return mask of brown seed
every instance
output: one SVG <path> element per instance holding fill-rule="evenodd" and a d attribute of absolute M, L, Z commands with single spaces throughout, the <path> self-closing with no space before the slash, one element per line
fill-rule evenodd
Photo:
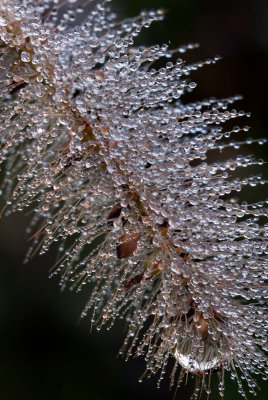
<path fill-rule="evenodd" d="M 85 122 L 84 126 L 85 126 L 83 131 L 82 134 L 83 132 L 83 137 L 81 141 L 83 143 L 87 142 L 91 140 L 94 141 L 96 140 L 94 135 L 93 132 L 93 131 L 89 123 Z"/>
<path fill-rule="evenodd" d="M 120 244 L 116 247 L 117 255 L 119 259 L 125 258 L 131 256 L 137 247 L 137 244 L 140 238 L 140 233 L 136 232 L 128 234 L 125 234 L 121 237 Z"/>
<path fill-rule="evenodd" d="M 94 74 L 96 80 L 98 81 L 102 81 L 105 77 L 103 73 L 101 72 L 96 72 L 95 75 Z"/>
<path fill-rule="evenodd" d="M 200 334 L 204 337 L 205 337 L 208 331 L 208 326 L 206 321 L 202 315 L 201 314 L 198 321 L 194 326 L 194 328 L 195 332 Z"/>
<path fill-rule="evenodd" d="M 108 218 L 107 224 L 109 228 L 112 228 L 113 226 L 114 220 L 115 220 L 120 217 L 122 209 L 122 207 L 119 202 L 118 204 L 113 207 L 109 214 L 107 220 Z M 121 219 L 123 226 L 124 226 L 127 220 L 126 219 L 123 215 L 121 218 Z"/>
<path fill-rule="evenodd" d="M 108 220 L 112 220 L 117 218 L 119 217 L 121 213 L 122 207 L 119 202 L 115 207 L 113 207 L 108 216 Z"/>
<path fill-rule="evenodd" d="M 18 81 L 20 82 L 15 82 L 11 85 L 10 85 L 9 89 L 11 94 L 15 94 L 16 93 L 21 89 L 25 87 L 28 83 L 24 81 Z"/>
<path fill-rule="evenodd" d="M 124 286 L 124 288 L 126 291 L 130 289 L 135 285 L 139 283 L 140 283 L 143 278 L 144 275 L 142 274 L 138 274 L 140 275 L 137 275 L 128 281 Z"/>
<path fill-rule="evenodd" d="M 135 202 L 137 202 L 139 199 L 139 197 L 137 193 L 135 192 L 128 191 L 126 196 L 128 201 Z"/>
<path fill-rule="evenodd" d="M 167 217 L 166 219 L 165 217 L 162 223 L 163 224 L 159 224 L 157 225 L 161 228 L 168 228 L 169 224 Z"/>

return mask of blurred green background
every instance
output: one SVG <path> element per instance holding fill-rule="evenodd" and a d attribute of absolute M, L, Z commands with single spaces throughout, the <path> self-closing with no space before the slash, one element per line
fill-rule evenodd
<path fill-rule="evenodd" d="M 57 278 L 48 280 L 48 270 L 53 264 L 56 255 L 53 250 L 46 256 L 36 257 L 27 265 L 21 264 L 28 245 L 25 231 L 29 218 L 19 214 L 0 220 L 0 250 L 1 254 L 0 283 L 0 400 L 28 400 L 37 399 L 66 400 L 147 399 L 172 399 L 172 395 L 168 390 L 168 380 L 164 381 L 161 389 L 156 389 L 156 380 L 152 379 L 143 383 L 137 383 L 145 365 L 142 359 L 131 360 L 127 363 L 116 356 L 124 338 L 125 324 L 121 322 L 109 332 L 105 331 L 89 333 L 89 320 L 78 323 L 80 313 L 89 296 L 87 287 L 79 295 L 68 291 L 60 292 Z M 197 61 L 219 54 L 224 58 L 215 65 L 206 67 L 192 75 L 192 80 L 196 80 L 198 85 L 193 94 L 187 96 L 187 100 L 201 99 L 212 96 L 219 97 L 241 94 L 245 97 L 238 107 L 252 112 L 252 118 L 245 122 L 251 126 L 250 137 L 267 137 L 266 125 L 267 111 L 268 29 L 268 0 L 220 1 L 194 0 L 114 0 L 112 4 L 120 18 L 136 15 L 140 10 L 163 7 L 169 10 L 164 23 L 155 23 L 151 29 L 143 31 L 137 43 L 147 44 L 169 42 L 174 47 L 191 42 L 200 42 L 200 49 L 187 53 L 183 58 Z M 267 186 L 258 190 L 252 189 L 246 193 L 248 200 L 254 201 L 265 197 Z M 226 399 L 234 400 L 239 398 L 236 393 L 236 386 L 227 380 L 226 387 Z M 267 147 L 253 146 L 245 150 L 267 159 Z M 263 400 L 268 397 L 267 385 L 260 381 L 261 390 L 256 398 Z M 178 399 L 188 400 L 191 386 L 178 391 Z M 262 172 L 267 175 L 267 168 L 262 168 Z M 213 394 L 210 399 L 218 399 L 217 395 Z"/>

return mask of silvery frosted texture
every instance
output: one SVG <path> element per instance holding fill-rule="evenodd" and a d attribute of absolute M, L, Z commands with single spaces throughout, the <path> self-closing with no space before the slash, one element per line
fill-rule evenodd
<path fill-rule="evenodd" d="M 218 100 L 213 98 L 185 105 L 180 96 L 196 87 L 189 77 L 190 72 L 207 64 L 214 64 L 217 58 L 188 65 L 179 58 L 180 54 L 197 46 L 193 44 L 172 50 L 167 45 L 136 48 L 133 44 L 141 29 L 163 18 L 163 11 L 143 12 L 135 18 L 118 22 L 107 2 L 45 0 L 0 0 L 0 80 L 1 102 L 0 127 L 0 157 L 5 174 L 2 189 L 7 200 L 3 215 L 32 206 L 35 212 L 29 231 L 33 241 L 26 260 L 37 252 L 43 255 L 53 242 L 59 242 L 59 255 L 52 274 L 60 273 L 62 286 L 78 290 L 89 282 L 94 282 L 94 288 L 81 316 L 91 315 L 91 322 L 99 328 L 104 324 L 110 327 L 119 316 L 129 322 L 129 330 L 121 351 L 127 359 L 131 354 L 144 355 L 147 365 L 146 375 L 159 373 L 159 384 L 163 377 L 168 359 L 173 359 L 174 367 L 170 382 L 178 387 L 189 373 L 197 379 L 192 399 L 197 399 L 203 389 L 209 397 L 211 373 L 218 372 L 220 397 L 224 392 L 224 370 L 231 371 L 231 377 L 237 381 L 239 392 L 245 397 L 244 388 L 255 394 L 254 374 L 265 374 L 265 358 L 262 351 L 266 344 L 265 283 L 267 275 L 267 202 L 239 203 L 233 197 L 246 186 L 265 185 L 266 181 L 259 175 L 246 177 L 243 168 L 264 163 L 252 156 L 238 155 L 228 158 L 228 149 L 235 155 L 237 150 L 253 140 L 241 137 L 248 127 L 238 127 L 236 119 L 248 115 L 232 108 L 239 96 Z M 158 68 L 157 59 L 166 66 Z"/>

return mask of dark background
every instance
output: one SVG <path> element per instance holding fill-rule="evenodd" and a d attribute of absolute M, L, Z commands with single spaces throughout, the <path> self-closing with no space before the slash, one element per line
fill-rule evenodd
<path fill-rule="evenodd" d="M 21 264 L 28 245 L 25 230 L 29 218 L 19 214 L 0 220 L 0 250 L 1 254 L 0 287 L 0 399 L 7 400 L 19 399 L 24 400 L 41 399 L 61 400 L 78 399 L 102 400 L 111 399 L 172 399 L 172 395 L 168 390 L 168 381 L 164 382 L 161 389 L 157 391 L 154 379 L 140 384 L 138 380 L 144 369 L 144 360 L 131 360 L 126 364 L 121 358 L 115 358 L 124 338 L 124 323 L 119 323 L 109 332 L 105 331 L 89 333 L 89 320 L 78 323 L 80 312 L 89 295 L 87 287 L 80 295 L 68 291 L 60 292 L 57 278 L 48 279 L 48 270 L 52 266 L 55 255 L 52 250 L 47 256 L 36 257 L 27 265 Z M 266 123 L 267 109 L 268 0 L 246 1 L 166 0 L 114 0 L 113 7 L 120 17 L 136 15 L 141 9 L 164 7 L 169 10 L 164 23 L 155 23 L 151 29 L 143 31 L 138 41 L 139 44 L 150 44 L 170 41 L 172 47 L 193 42 L 200 42 L 200 49 L 184 54 L 183 59 L 196 61 L 208 58 L 218 54 L 224 58 L 215 65 L 206 67 L 192 75 L 192 80 L 196 80 L 198 85 L 193 94 L 186 100 L 200 99 L 212 96 L 219 97 L 241 94 L 245 97 L 237 107 L 252 112 L 252 118 L 245 123 L 251 125 L 250 137 L 267 137 Z M 258 190 L 247 190 L 247 199 L 251 201 L 267 197 L 267 186 Z M 236 393 L 236 386 L 227 379 L 226 386 L 226 399 L 234 400 L 239 398 Z M 248 151 L 266 159 L 267 147 L 252 146 Z M 177 399 L 188 400 L 191 387 L 181 389 Z M 267 398 L 267 385 L 260 381 L 261 390 L 257 398 L 263 400 Z M 267 167 L 262 167 L 263 173 L 267 175 Z M 210 399 L 218 399 L 217 395 L 213 394 Z"/>

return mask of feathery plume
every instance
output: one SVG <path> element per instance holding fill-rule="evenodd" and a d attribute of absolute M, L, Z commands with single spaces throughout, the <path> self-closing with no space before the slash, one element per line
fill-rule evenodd
<path fill-rule="evenodd" d="M 180 53 L 197 46 L 193 44 L 170 50 L 167 45 L 136 48 L 133 44 L 141 29 L 149 27 L 152 22 L 163 19 L 163 10 L 143 12 L 138 16 L 119 23 L 110 9 L 107 1 L 0 0 L 0 81 L 1 89 L 0 142 L 0 161 L 5 172 L 2 188 L 7 199 L 4 215 L 33 205 L 35 213 L 29 231 L 35 230 L 26 261 L 36 253 L 44 254 L 53 242 L 59 241 L 59 256 L 52 274 L 61 273 L 61 286 L 79 290 L 90 281 L 95 285 L 82 316 L 91 313 L 91 322 L 99 329 L 105 324 L 110 327 L 119 316 L 129 322 L 129 329 L 121 351 L 126 359 L 132 354 L 144 356 L 147 363 L 146 375 L 158 373 L 160 384 L 169 358 L 175 360 L 170 384 L 179 387 L 188 372 L 196 378 L 195 399 L 205 391 L 209 397 L 211 375 L 215 370 L 220 376 L 219 391 L 222 398 L 224 393 L 224 370 L 230 371 L 233 379 L 237 380 L 239 392 L 246 397 L 242 379 L 246 380 L 250 392 L 255 394 L 254 374 L 265 374 L 265 358 L 262 350 L 265 345 L 265 283 L 267 267 L 267 201 L 254 204 L 233 202 L 230 195 L 246 187 L 266 184 L 262 176 L 238 177 L 232 171 L 264 162 L 249 156 L 240 156 L 222 161 L 212 161 L 224 149 L 238 149 L 250 140 L 228 141 L 224 139 L 249 131 L 247 127 L 224 128 L 224 122 L 249 115 L 231 108 L 239 96 L 218 100 L 214 98 L 185 105 L 180 96 L 196 87 L 188 78 L 190 71 L 215 62 L 216 58 L 188 65 L 180 59 Z M 157 60 L 165 60 L 165 67 L 157 68 Z"/>

